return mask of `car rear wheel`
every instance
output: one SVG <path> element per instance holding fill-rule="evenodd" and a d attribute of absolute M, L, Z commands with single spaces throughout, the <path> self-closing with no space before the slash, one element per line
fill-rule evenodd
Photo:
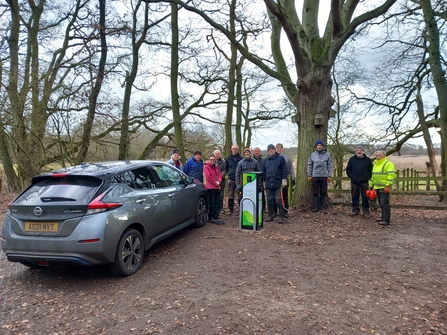
<path fill-rule="evenodd" d="M 109 266 L 111 272 L 116 275 L 123 276 L 129 276 L 137 272 L 140 268 L 142 264 L 144 255 L 144 244 L 143 239 L 139 231 L 135 229 L 129 229 L 124 232 L 119 241 L 116 252 L 115 258 L 115 262 Z"/>
<path fill-rule="evenodd" d="M 206 202 L 204 198 L 200 198 L 197 205 L 196 210 L 195 218 L 195 222 L 194 226 L 200 228 L 204 226 L 205 226 L 207 219 L 207 214 L 208 216 Z"/>
<path fill-rule="evenodd" d="M 29 262 L 19 262 L 23 265 L 29 268 L 34 270 L 39 269 L 44 269 L 48 267 L 46 267 L 35 265 Z"/>

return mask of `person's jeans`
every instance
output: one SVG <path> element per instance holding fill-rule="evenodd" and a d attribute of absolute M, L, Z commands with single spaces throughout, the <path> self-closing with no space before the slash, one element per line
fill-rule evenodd
<path fill-rule="evenodd" d="M 268 205 L 272 205 L 276 204 L 278 206 L 282 206 L 280 194 L 281 190 L 281 188 L 267 188 L 267 199 Z"/>
<path fill-rule="evenodd" d="M 383 189 L 376 189 L 377 196 L 382 213 L 382 220 L 387 223 L 390 223 L 390 218 L 391 216 L 389 198 L 389 193 L 385 193 Z"/>
<path fill-rule="evenodd" d="M 352 204 L 353 212 L 359 214 L 360 210 L 359 204 L 360 198 L 361 196 L 362 202 L 363 212 L 365 213 L 369 213 L 369 204 L 368 199 L 366 195 L 366 191 L 367 191 L 369 186 L 367 181 L 366 183 L 358 184 L 351 182 L 351 188 Z"/>

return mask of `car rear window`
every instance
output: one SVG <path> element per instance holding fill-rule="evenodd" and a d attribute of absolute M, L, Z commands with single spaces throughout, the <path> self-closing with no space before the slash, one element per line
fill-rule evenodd
<path fill-rule="evenodd" d="M 66 176 L 57 178 L 49 176 L 42 177 L 33 178 L 33 184 L 18 197 L 14 202 L 16 204 L 39 204 L 53 202 L 76 202 L 76 204 L 86 204 L 90 202 L 103 181 L 102 180 L 94 177 L 84 176 Z"/>

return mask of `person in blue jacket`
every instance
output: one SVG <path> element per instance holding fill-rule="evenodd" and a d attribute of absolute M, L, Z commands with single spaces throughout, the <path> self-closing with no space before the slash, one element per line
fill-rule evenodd
<path fill-rule="evenodd" d="M 188 160 L 185 164 L 184 171 L 187 175 L 196 179 L 203 183 L 203 170 L 204 164 L 202 159 L 201 156 L 202 155 L 200 150 L 196 150 L 193 157 Z"/>
<path fill-rule="evenodd" d="M 265 222 L 273 221 L 275 208 L 275 204 L 280 208 L 278 223 L 282 224 L 285 216 L 285 209 L 281 200 L 281 188 L 287 185 L 288 168 L 285 159 L 277 153 L 274 144 L 269 144 L 267 148 L 268 152 L 268 156 L 264 160 L 262 170 L 266 186 L 268 209 L 268 217 Z"/>

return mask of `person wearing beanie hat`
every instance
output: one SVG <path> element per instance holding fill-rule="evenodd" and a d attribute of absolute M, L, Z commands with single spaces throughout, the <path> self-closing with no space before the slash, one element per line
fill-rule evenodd
<path fill-rule="evenodd" d="M 194 153 L 194 156 L 189 159 L 186 163 L 184 169 L 184 171 L 187 175 L 196 179 L 203 183 L 203 169 L 204 165 L 203 161 L 201 157 L 201 151 L 197 149 Z"/>
<path fill-rule="evenodd" d="M 235 192 L 237 188 L 236 179 L 236 171 L 238 164 L 243 158 L 239 152 L 239 147 L 237 144 L 233 144 L 231 148 L 231 154 L 226 158 L 225 163 L 225 169 L 228 176 L 228 206 L 231 216 L 234 212 Z M 242 198 L 242 194 L 238 194 L 238 204 Z"/>
<path fill-rule="evenodd" d="M 371 159 L 364 154 L 363 147 L 360 145 L 356 147 L 355 153 L 349 160 L 346 169 L 347 176 L 351 179 L 351 188 L 352 210 L 350 216 L 356 216 L 360 214 L 359 200 L 360 196 L 362 200 L 363 217 L 366 219 L 370 218 L 369 203 L 366 193 L 369 187 L 369 181 L 372 176 L 373 164 Z"/>
<path fill-rule="evenodd" d="M 268 208 L 268 218 L 264 221 L 268 222 L 273 221 L 274 217 L 275 203 L 279 210 L 279 218 L 278 223 L 282 224 L 285 216 L 285 209 L 281 200 L 281 188 L 287 186 L 287 181 L 288 171 L 286 162 L 284 158 L 276 152 L 274 144 L 270 144 L 268 147 L 268 156 L 264 159 L 262 171 L 265 181 L 267 198 Z"/>
<path fill-rule="evenodd" d="M 238 162 L 238 164 L 236 170 L 236 182 L 237 192 L 238 194 L 242 192 L 242 177 L 243 173 L 256 172 L 260 172 L 260 168 L 258 162 L 251 156 L 251 152 L 249 148 L 245 148 L 243 152 L 243 154 L 244 158 Z"/>
<path fill-rule="evenodd" d="M 179 169 L 179 170 L 183 170 L 183 165 L 181 161 L 180 160 L 180 152 L 178 149 L 174 149 L 170 159 L 166 162 L 169 164 Z"/>
<path fill-rule="evenodd" d="M 322 140 L 318 139 L 317 141 L 316 139 L 315 146 L 316 147 L 320 144 L 323 148 L 324 146 L 324 142 Z"/>
<path fill-rule="evenodd" d="M 322 140 L 318 139 L 315 143 L 316 150 L 311 154 L 308 160 L 307 170 L 308 180 L 312 182 L 312 188 L 314 196 L 314 207 L 311 212 L 317 212 L 322 208 L 324 214 L 327 214 L 327 201 L 326 203 L 328 182 L 332 182 L 332 160 L 330 155 L 324 148 L 324 143 Z"/>

